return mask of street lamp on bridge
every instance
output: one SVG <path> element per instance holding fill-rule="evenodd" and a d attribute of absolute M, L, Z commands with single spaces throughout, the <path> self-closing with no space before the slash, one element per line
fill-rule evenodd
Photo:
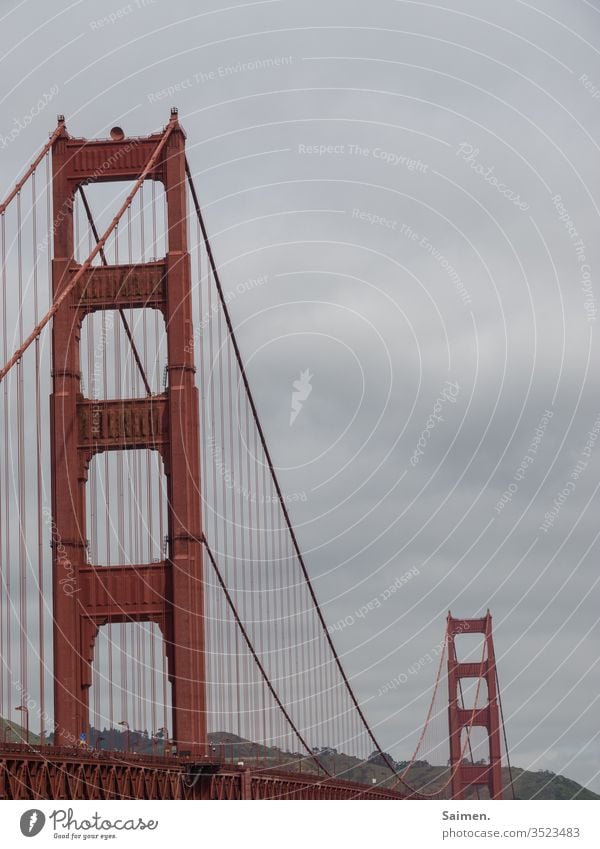
<path fill-rule="evenodd" d="M 20 705 L 14 708 L 16 711 L 24 713 L 25 717 L 26 729 L 26 744 L 29 745 L 29 711 L 26 705 Z"/>
<path fill-rule="evenodd" d="M 122 720 L 117 723 L 118 725 L 123 726 L 126 730 L 126 742 L 127 752 L 130 753 L 130 727 L 128 721 Z"/>
<path fill-rule="evenodd" d="M 162 733 L 163 747 L 163 755 L 167 756 L 172 754 L 173 748 L 175 744 L 175 741 L 170 739 L 169 736 L 168 728 L 163 726 L 157 730 L 156 735 L 157 743 L 158 741 L 158 734 Z"/>

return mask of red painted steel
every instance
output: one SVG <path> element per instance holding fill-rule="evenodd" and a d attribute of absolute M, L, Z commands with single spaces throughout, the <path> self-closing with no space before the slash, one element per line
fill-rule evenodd
<path fill-rule="evenodd" d="M 338 779 L 233 765 L 215 757 L 210 748 L 196 758 L 156 758 L 101 750 L 97 752 L 78 752 L 72 748 L 44 747 L 29 749 L 15 745 L 0 749 L 0 799 L 25 800 L 45 799 L 64 800 L 94 799 L 199 800 L 287 799 L 308 800 L 312 799 L 399 800 L 406 797 L 386 787 L 376 787 Z"/>
<path fill-rule="evenodd" d="M 191 276 L 188 250 L 185 169 L 185 136 L 174 113 L 166 133 L 138 139 L 88 141 L 69 137 L 64 123 L 52 146 L 53 184 L 53 301 L 71 288 L 54 315 L 53 332 L 51 419 L 53 534 L 55 717 L 58 742 L 71 746 L 89 726 L 89 692 L 96 637 L 100 626 L 111 622 L 150 621 L 158 623 L 165 639 L 173 708 L 173 738 L 180 751 L 199 752 L 206 744 L 205 678 L 201 512 L 200 508 L 199 401 L 195 384 L 193 351 L 183 343 L 193 335 L 191 308 Z M 91 458 L 101 451 L 150 448 L 161 452 L 167 479 L 169 555 L 163 563 L 99 567 L 87 563 L 85 489 Z M 84 271 L 74 260 L 73 198 L 80 185 L 98 181 L 138 180 L 147 169 L 149 177 L 164 183 L 167 206 L 168 253 L 163 260 L 146 264 L 91 267 Z M 165 318 L 168 356 L 168 388 L 159 396 L 95 402 L 82 396 L 79 347 L 82 319 L 93 310 L 120 309 L 124 307 L 160 308 Z"/>
<path fill-rule="evenodd" d="M 482 786 L 487 787 L 490 799 L 503 799 L 501 764 L 500 720 L 497 698 L 497 684 L 492 629 L 492 617 L 488 610 L 486 617 L 475 619 L 455 619 L 449 613 L 447 621 L 448 665 L 450 756 L 452 780 L 452 798 L 464 800 L 467 792 Z M 465 747 L 461 738 L 463 730 L 481 726 L 487 730 L 489 763 L 483 765 L 466 763 L 464 759 Z M 460 681 L 464 678 L 481 678 L 487 683 L 488 701 L 484 708 L 466 709 L 459 706 Z M 484 635 L 484 660 L 480 663 L 462 663 L 458 661 L 455 641 L 457 636 L 468 633 L 480 633 Z"/>

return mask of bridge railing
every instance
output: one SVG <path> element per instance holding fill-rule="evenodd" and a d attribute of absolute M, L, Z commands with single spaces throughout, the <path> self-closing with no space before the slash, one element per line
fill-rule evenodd
<path fill-rule="evenodd" d="M 243 744 L 244 750 L 240 752 L 240 742 L 218 742 L 201 747 L 197 752 L 169 752 L 110 749 L 85 745 L 63 746 L 28 744 L 21 742 L 0 742 L 0 758 L 29 758 L 37 756 L 41 759 L 54 760 L 92 759 L 104 762 L 108 761 L 158 767 L 162 769 L 172 767 L 180 768 L 192 764 L 208 764 L 255 771 L 300 776 L 313 780 L 336 778 L 307 755 L 279 751 L 270 753 L 258 744 Z"/>

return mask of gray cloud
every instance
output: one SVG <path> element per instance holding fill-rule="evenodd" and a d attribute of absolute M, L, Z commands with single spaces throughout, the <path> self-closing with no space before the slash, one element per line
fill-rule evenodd
<path fill-rule="evenodd" d="M 415 565 L 420 573 L 380 609 L 335 636 L 382 744 L 400 758 L 411 752 L 427 707 L 436 664 L 428 664 L 402 687 L 378 697 L 378 689 L 440 643 L 447 610 L 470 617 L 492 607 L 508 735 L 514 764 L 563 772 L 599 791 L 596 727 L 598 610 L 596 505 L 600 446 L 547 534 L 538 528 L 566 482 L 600 410 L 595 384 L 597 322 L 588 320 L 581 265 L 590 265 L 593 295 L 600 299 L 598 223 L 600 103 L 591 86 L 600 86 L 597 10 L 588 4 L 554 0 L 539 10 L 522 4 L 458 1 L 448 11 L 422 3 L 271 2 L 228 10 L 223 2 L 208 10 L 189 0 L 151 3 L 100 27 L 97 22 L 117 5 L 106 2 L 2 4 L 2 138 L 54 83 L 59 93 L 17 138 L 0 149 L 1 183 L 6 190 L 54 125 L 54 112 L 64 112 L 73 135 L 102 136 L 117 121 L 130 134 L 143 134 L 165 124 L 171 104 L 177 105 L 188 136 L 189 155 L 226 288 L 263 274 L 269 282 L 236 298 L 231 308 L 283 488 L 309 496 L 291 508 L 329 622 L 350 614 Z M 422 460 L 412 469 L 409 459 L 444 380 L 458 381 L 461 395 L 433 431 Z M 546 408 L 555 412 L 538 452 L 511 503 L 498 515 L 493 508 L 512 479 Z M 314 374 L 313 390 L 291 432 L 288 423 L 292 382 L 306 367 Z M 558 193 L 575 225 L 586 257 L 583 264 L 553 202 Z M 389 154 L 426 164 L 425 172 L 386 160 Z M 470 296 L 465 305 L 443 259 L 452 266 Z M 522 211 L 485 174 L 529 205 Z M 352 214 L 355 209 L 394 223 L 391 227 Z M 471 162 L 456 152 L 463 143 L 477 152 Z"/>

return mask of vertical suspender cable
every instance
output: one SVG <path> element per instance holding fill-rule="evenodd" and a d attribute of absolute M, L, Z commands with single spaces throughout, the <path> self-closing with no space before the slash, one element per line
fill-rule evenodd
<path fill-rule="evenodd" d="M 36 465 L 37 523 L 37 551 L 38 617 L 39 639 L 37 649 L 39 670 L 40 732 L 40 744 L 45 742 L 45 690 L 44 671 L 45 667 L 44 636 L 44 597 L 43 584 L 44 576 L 43 561 L 44 557 L 43 546 L 42 501 L 42 450 L 41 441 L 42 437 L 40 385 L 41 376 L 40 369 L 39 336 L 34 344 L 35 370 L 34 403 L 35 407 L 36 443 L 35 461 Z M 37 325 L 39 317 L 38 267 L 37 244 L 37 208 L 36 175 L 34 170 L 32 177 L 32 231 L 33 265 L 34 320 Z"/>
<path fill-rule="evenodd" d="M 0 672 L 0 709 L 10 720 L 10 672 L 11 664 L 10 641 L 10 595 L 9 542 L 10 528 L 8 470 L 9 455 L 8 444 L 9 425 L 8 418 L 8 387 L 6 382 L 2 389 L 3 434 L 2 496 L 0 503 L 0 559 L 2 566 L 0 574 L 0 584 L 2 591 L 0 606 L 2 613 L 0 617 L 0 645 L 2 661 Z M 8 354 L 7 342 L 6 255 L 5 242 L 6 238 L 5 215 L 3 211 L 0 215 L 0 251 L 1 273 L 0 281 L 2 310 L 2 345 L 4 359 Z M 6 674 L 6 690 L 3 686 Z M 5 708 L 5 698 L 8 704 Z"/>
<path fill-rule="evenodd" d="M 497 671 L 497 667 L 495 667 L 496 681 L 496 685 L 502 726 L 504 745 L 506 753 L 508 771 L 511 794 L 513 799 L 516 799 L 513 775 L 508 746 L 507 736 L 501 697 L 501 693 Z"/>
<path fill-rule="evenodd" d="M 24 403 L 24 364 L 21 358 L 17 364 L 17 429 L 18 451 L 17 470 L 19 553 L 18 557 L 19 569 L 19 608 L 20 630 L 20 682 L 23 695 L 22 701 L 26 701 L 28 694 L 28 645 L 27 584 L 27 525 L 25 505 L 25 477 L 24 430 L 25 426 Z M 21 192 L 17 196 L 17 227 L 18 303 L 18 323 L 19 345 L 23 343 L 23 273 Z"/>

